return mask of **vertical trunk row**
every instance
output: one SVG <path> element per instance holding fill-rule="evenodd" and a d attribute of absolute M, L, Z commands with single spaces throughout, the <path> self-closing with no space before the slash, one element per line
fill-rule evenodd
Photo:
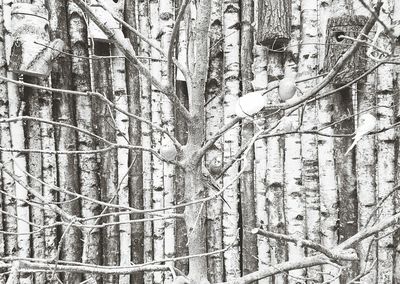
<path fill-rule="evenodd" d="M 305 237 L 305 195 L 304 188 L 302 184 L 302 179 L 301 140 L 299 134 L 292 134 L 285 137 L 285 146 L 284 177 L 286 190 L 285 197 L 286 231 L 300 239 Z M 292 32 L 288 50 L 290 55 L 285 62 L 285 76 L 290 77 L 296 76 L 297 67 L 294 61 L 298 58 L 300 38 L 300 32 L 301 22 L 300 3 L 297 1 L 292 1 Z M 305 254 L 303 248 L 290 243 L 288 245 L 288 254 L 289 260 L 295 261 L 297 260 L 301 261 Z M 297 279 L 294 277 L 301 277 L 305 276 L 305 269 L 289 272 L 288 283 L 296 283 Z M 291 125 L 296 128 L 300 123 L 299 109 L 289 115 L 288 120 Z M 290 108 L 287 112 L 292 112 Z M 296 94 L 299 96 L 302 94 Z"/>
<path fill-rule="evenodd" d="M 143 170 L 143 205 L 144 209 L 152 209 L 152 154 L 148 152 L 142 152 Z M 141 113 L 142 117 L 148 120 L 151 120 L 151 82 L 142 75 L 140 75 L 141 97 L 140 96 Z M 145 1 L 138 3 L 138 14 L 139 30 L 146 36 L 150 37 L 149 3 Z M 153 258 L 153 222 L 144 222 L 144 262 L 150 262 Z M 151 129 L 147 124 L 143 123 L 141 124 L 142 132 L 142 143 L 143 147 L 151 147 L 152 143 L 151 138 Z M 139 55 L 149 57 L 152 55 L 151 50 L 147 43 L 140 41 L 139 44 Z M 150 272 L 144 272 L 143 283 L 153 283 L 153 274 Z M 146 63 L 146 67 L 150 68 L 150 60 Z"/>
<path fill-rule="evenodd" d="M 212 137 L 221 128 L 223 119 L 222 102 L 223 98 L 222 93 L 223 69 L 223 56 L 221 36 L 222 34 L 222 4 L 220 0 L 213 0 L 211 6 L 210 51 L 208 77 L 206 91 L 206 139 Z M 222 249 L 222 201 L 219 197 L 210 201 L 207 205 L 207 247 L 209 251 L 213 251 Z M 222 160 L 221 141 L 216 142 L 216 149 L 208 151 L 205 158 L 205 165 L 214 176 L 218 176 L 221 172 Z M 217 282 L 222 282 L 224 273 L 223 260 L 222 255 L 218 254 L 208 256 L 209 278 L 212 283 Z M 219 184 L 222 185 L 221 179 L 219 179 Z"/>
<path fill-rule="evenodd" d="M 320 202 L 318 172 L 318 156 L 317 139 L 316 135 L 309 135 L 305 134 L 301 136 L 302 160 L 302 183 L 305 189 L 306 219 L 306 232 L 307 238 L 316 243 L 320 243 Z M 300 49 L 299 60 L 299 77 L 306 78 L 314 76 L 318 74 L 318 51 L 316 43 L 318 39 L 318 13 L 317 11 L 318 1 L 304 1 L 301 2 L 302 34 L 302 45 Z M 312 130 L 318 123 L 316 109 L 316 102 L 308 104 L 303 110 L 303 117 L 302 130 Z M 321 267 L 316 266 L 308 269 L 308 277 L 315 279 L 323 280 L 320 273 Z M 317 84 L 317 80 L 311 80 L 297 85 L 304 92 L 310 89 Z M 313 250 L 308 250 L 306 255 L 311 255 L 315 254 Z"/>
<path fill-rule="evenodd" d="M 172 0 L 165 0 L 159 2 L 159 15 L 160 29 L 163 33 L 161 37 L 161 48 L 167 55 L 171 39 L 172 30 L 174 23 L 174 5 Z M 169 163 L 165 162 L 163 164 L 163 184 L 164 206 L 169 207 L 175 205 L 175 166 Z M 171 218 L 164 221 L 165 234 L 164 239 L 164 253 L 167 258 L 175 258 L 175 219 Z M 163 127 L 168 130 L 173 135 L 175 131 L 174 111 L 172 102 L 163 94 L 161 97 L 161 106 L 162 110 L 161 117 Z M 161 66 L 161 79 L 164 84 L 168 84 L 168 80 L 167 71 L 169 67 L 164 61 Z M 173 147 L 171 139 L 164 135 L 163 134 L 161 141 L 162 147 Z M 172 283 L 172 273 L 165 273 L 165 279 L 164 283 Z M 169 263 L 170 265 L 174 265 L 173 263 Z"/>
<path fill-rule="evenodd" d="M 153 156 L 152 171 L 152 181 L 153 201 L 152 208 L 160 208 L 164 207 L 164 195 L 165 191 L 163 181 L 163 162 L 158 159 L 157 157 Z M 165 256 L 164 248 L 165 230 L 165 220 L 158 220 L 153 222 L 153 254 L 155 260 L 164 258 Z M 164 36 L 164 31 L 161 30 L 159 19 L 159 0 L 150 0 L 149 15 L 151 25 L 151 38 L 159 47 L 161 38 Z M 155 86 L 152 86 L 151 99 L 151 106 L 152 122 L 157 125 L 162 126 L 161 101 L 163 96 Z M 161 77 L 161 63 L 158 61 L 151 61 L 151 73 L 155 78 L 160 79 Z M 161 146 L 162 137 L 159 131 L 154 131 L 152 134 L 152 147 L 159 150 Z M 164 278 L 164 272 L 154 272 L 154 284 L 162 283 Z M 151 57 L 160 57 L 159 52 L 152 48 Z"/>
<path fill-rule="evenodd" d="M 235 0 L 225 0 L 223 4 L 223 22 L 224 50 L 225 54 L 224 61 L 224 124 L 228 123 L 234 117 L 236 101 L 237 101 L 240 93 L 240 80 L 239 76 L 240 64 L 240 12 L 239 1 Z M 223 176 L 223 185 L 228 188 L 224 193 L 224 197 L 229 204 L 231 208 L 223 203 L 223 239 L 224 247 L 234 244 L 224 255 L 225 259 L 225 270 L 226 280 L 232 280 L 240 275 L 240 256 L 239 247 L 237 241 L 237 232 L 239 223 L 238 192 L 239 181 L 234 179 L 239 170 L 239 166 L 236 162 Z M 225 133 L 223 137 L 224 164 L 228 162 L 234 157 L 239 148 L 240 127 L 236 126 Z"/>
<path fill-rule="evenodd" d="M 242 266 L 241 270 L 244 275 L 257 270 L 257 259 L 253 256 L 257 256 L 257 239 L 256 235 L 251 234 L 251 230 L 256 226 L 254 183 L 254 151 L 253 144 L 251 149 L 240 166 L 244 171 L 240 180 L 240 196 L 242 228 L 241 238 L 243 239 L 241 248 L 242 256 Z M 252 90 L 251 82 L 253 78 L 252 70 L 253 52 L 252 54 L 253 44 L 253 31 L 252 24 L 254 20 L 254 7 L 253 0 L 241 1 L 241 43 L 240 64 L 242 88 L 242 95 L 244 95 Z M 241 141 L 242 145 L 251 140 L 254 133 L 253 121 L 245 119 L 242 123 Z"/>
<path fill-rule="evenodd" d="M 132 152 L 129 153 L 129 166 L 131 167 L 129 176 L 130 204 L 133 208 L 143 208 L 143 178 L 142 151 Z M 121 232 L 121 265 L 127 264 L 130 258 L 128 254 L 132 254 L 131 261 L 134 263 L 143 263 L 143 248 L 144 224 L 141 222 L 131 224 L 126 228 L 131 228 L 131 249 L 128 253 L 124 252 L 122 237 L 122 229 L 120 226 Z M 140 95 L 141 97 L 139 75 L 137 70 L 131 63 L 126 61 L 125 63 L 126 69 L 126 79 L 129 108 L 130 112 L 141 117 L 141 106 Z M 142 145 L 142 136 L 141 123 L 137 120 L 131 119 L 129 122 L 129 140 L 132 145 Z M 125 21 L 135 28 L 137 27 L 136 20 L 136 0 L 125 0 Z M 143 273 L 136 273 L 132 275 L 120 276 L 120 284 L 129 283 L 129 277 L 133 283 L 143 283 Z M 136 37 L 133 33 L 128 32 L 127 36 L 132 44 L 137 54 L 138 52 L 138 41 Z M 134 214 L 131 219 L 138 219 L 143 218 L 143 214 Z M 128 231 L 125 237 L 129 237 Z"/>

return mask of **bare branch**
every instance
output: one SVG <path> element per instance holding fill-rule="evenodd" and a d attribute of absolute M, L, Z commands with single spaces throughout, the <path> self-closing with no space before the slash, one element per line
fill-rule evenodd
<path fill-rule="evenodd" d="M 334 259 L 345 259 L 351 261 L 358 260 L 358 258 L 354 251 L 345 252 L 341 251 L 339 253 L 335 251 L 329 249 L 317 243 L 304 239 L 300 239 L 293 236 L 266 231 L 259 228 L 255 228 L 250 232 L 253 234 L 258 234 L 266 237 L 289 242 L 295 243 L 295 244 L 311 248 L 326 255 L 328 257 Z"/>

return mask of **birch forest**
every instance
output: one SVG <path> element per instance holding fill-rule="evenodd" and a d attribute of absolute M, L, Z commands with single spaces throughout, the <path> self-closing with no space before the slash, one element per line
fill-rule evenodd
<path fill-rule="evenodd" d="M 400 106 L 400 0 L 0 0 L 0 284 L 82 283 L 157 284 L 257 283 L 262 284 L 373 284 L 400 283 Z"/>

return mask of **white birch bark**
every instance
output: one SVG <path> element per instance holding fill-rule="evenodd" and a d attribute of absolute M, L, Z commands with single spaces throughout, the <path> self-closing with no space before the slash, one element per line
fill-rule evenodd
<path fill-rule="evenodd" d="M 15 183 L 16 211 L 16 216 L 19 218 L 16 220 L 17 230 L 17 253 L 18 257 L 28 258 L 31 252 L 30 241 L 30 226 L 27 222 L 30 220 L 29 207 L 24 200 L 28 200 L 28 194 L 27 189 L 18 183 Z M 16 85 L 8 82 L 7 87 L 9 106 L 9 117 L 16 117 L 22 115 L 25 104 L 21 99 L 21 94 Z M 27 184 L 27 177 L 25 173 L 27 170 L 27 163 L 25 154 L 18 153 L 14 153 L 10 156 L 13 166 L 13 172 L 22 182 L 22 184 Z M 25 141 L 24 127 L 22 121 L 10 123 L 11 147 L 18 149 L 24 149 L 25 147 L 24 143 Z M 3 14 L 4 20 L 4 26 L 7 32 L 12 32 L 11 20 L 10 9 L 5 9 Z M 32 282 L 31 275 L 27 274 L 22 276 L 21 274 L 20 283 L 27 284 Z M 17 76 L 11 72 L 7 72 L 7 77 L 11 79 L 18 80 Z M 11 43 L 11 37 L 6 37 L 5 39 L 6 49 Z M 4 8 L 9 8 L 9 6 L 5 6 Z"/>
<path fill-rule="evenodd" d="M 27 223 L 30 219 L 29 208 L 24 200 L 28 200 L 28 193 L 26 188 L 19 183 L 16 183 L 16 202 L 17 206 L 16 210 L 17 220 L 17 230 L 18 234 L 17 238 L 18 246 L 18 256 L 24 258 L 30 257 L 31 250 L 30 241 L 30 225 Z M 16 85 L 9 83 L 8 86 L 9 112 L 11 117 L 21 116 L 23 111 L 25 102 L 22 101 L 20 97 L 20 93 Z M 23 121 L 10 123 L 11 143 L 13 148 L 18 149 L 24 149 L 25 136 L 24 132 Z M 13 154 L 12 158 L 14 169 L 14 174 L 21 180 L 22 184 L 27 184 L 27 177 L 25 173 L 27 170 L 27 163 L 25 154 Z M 25 284 L 31 283 L 31 276 L 28 274 L 20 277 L 20 283 Z M 15 80 L 18 78 L 13 74 L 9 72 L 7 77 Z"/>
<path fill-rule="evenodd" d="M 317 139 L 316 135 L 312 135 L 303 134 L 301 137 L 302 161 L 302 183 L 305 189 L 305 194 L 306 214 L 305 218 L 306 234 L 308 239 L 316 243 L 320 243 L 320 199 L 318 173 L 318 154 Z M 307 78 L 317 75 L 318 71 L 318 45 L 316 44 L 318 40 L 318 1 L 314 0 L 310 1 L 302 0 L 301 5 L 302 31 L 302 42 L 299 53 L 299 67 L 298 72 L 299 78 Z M 303 110 L 303 117 L 302 130 L 310 130 L 317 125 L 316 104 L 314 102 L 308 104 Z M 322 280 L 320 272 L 321 267 L 317 266 L 308 269 L 307 274 L 310 278 Z M 297 85 L 304 92 L 310 89 L 317 84 L 317 80 L 311 80 Z M 307 255 L 312 255 L 316 252 L 312 250 L 307 250 Z"/>
<path fill-rule="evenodd" d="M 28 179 L 30 188 L 35 191 L 41 196 L 43 196 L 43 185 L 38 181 L 42 179 L 42 158 L 40 153 L 29 153 L 27 158 L 28 164 L 27 164 L 29 173 L 33 176 Z M 41 136 L 41 127 L 40 123 L 32 121 L 27 122 L 27 129 L 28 149 L 42 149 Z M 29 116 L 35 117 L 39 117 L 39 106 L 40 108 L 39 98 L 43 92 L 29 88 L 25 88 L 25 95 L 27 98 L 27 111 Z M 42 231 L 32 236 L 32 253 L 34 258 L 44 258 L 45 240 L 43 231 Z M 31 217 L 35 224 L 42 226 L 44 225 L 44 211 L 39 207 L 31 206 Z M 43 85 L 47 85 L 45 80 L 41 80 L 31 77 L 25 76 L 25 82 Z M 34 281 L 40 283 L 45 282 L 45 273 L 34 273 Z M 32 197 L 33 202 L 41 203 L 38 198 Z"/>
<path fill-rule="evenodd" d="M 152 209 L 152 154 L 148 152 L 142 152 L 143 172 L 143 201 L 144 209 Z M 151 82 L 144 76 L 140 74 L 141 98 L 141 111 L 142 117 L 148 120 L 151 120 Z M 149 11 L 149 2 L 138 2 L 138 14 L 139 30 L 145 35 L 151 36 L 150 30 Z M 144 262 L 150 262 L 153 258 L 153 222 L 144 222 Z M 146 124 L 142 122 L 142 143 L 143 147 L 152 147 L 151 134 L 151 128 Z M 147 44 L 140 40 L 139 45 L 139 55 L 149 57 L 152 55 L 150 47 Z M 144 283 L 148 284 L 153 283 L 153 273 L 149 272 L 144 272 Z M 146 67 L 150 68 L 150 61 L 147 61 Z"/>
<path fill-rule="evenodd" d="M 16 195 L 15 183 L 9 175 L 2 173 L 2 190 L 10 195 L 4 195 L 4 205 L 3 209 L 8 213 L 4 217 L 4 230 L 11 233 L 17 233 L 17 224 L 16 219 L 11 216 L 16 216 L 16 207 L 15 198 L 11 197 Z M 11 15 L 11 1 L 2 1 L 2 13 L 0 16 L 5 22 L 1 21 L 2 31 L 1 35 L 4 36 L 5 40 L 0 42 L 0 49 L 3 64 L 0 70 L 2 76 L 7 76 L 6 63 L 6 57 L 10 55 L 5 53 L 11 49 L 10 29 Z M 6 82 L 2 82 L 0 92 L 0 114 L 1 118 L 9 118 L 8 85 Z M 9 256 L 16 256 L 18 250 L 17 235 L 13 234 L 4 234 L 5 248 L 5 254 Z M 1 148 L 11 148 L 11 141 L 10 124 L 0 124 L 1 142 Z M 12 153 L 8 152 L 1 152 L 1 162 L 3 163 L 6 170 L 13 172 Z"/>
<path fill-rule="evenodd" d="M 210 59 L 206 95 L 207 104 L 205 109 L 206 113 L 206 140 L 216 134 L 222 125 L 223 117 L 222 95 L 223 65 L 222 41 L 220 39 L 222 31 L 222 4 L 220 0 L 213 0 L 211 6 L 210 51 Z M 219 197 L 210 201 L 207 205 L 207 246 L 209 251 L 214 251 L 222 249 L 222 201 Z M 206 155 L 205 160 L 205 164 L 213 175 L 219 175 L 222 168 L 222 145 L 220 140 L 214 145 L 220 150 L 216 151 L 209 151 Z M 212 282 L 223 282 L 223 259 L 220 253 L 208 256 L 209 278 Z M 222 185 L 222 180 L 218 179 L 220 186 Z"/>
<path fill-rule="evenodd" d="M 222 93 L 223 69 L 223 64 L 222 41 L 220 41 L 222 30 L 222 2 L 217 0 L 211 3 L 210 55 L 209 70 L 209 74 L 206 99 L 208 103 L 206 106 L 206 139 L 210 138 L 219 130 L 222 125 L 223 119 L 223 109 L 221 91 Z M 207 238 L 209 251 L 214 251 L 223 248 L 222 237 L 222 200 L 218 198 L 212 200 L 208 203 L 207 212 L 208 236 Z M 211 171 L 211 173 L 217 176 L 221 173 L 223 156 L 221 150 L 222 148 L 221 139 L 214 144 L 218 151 L 210 151 L 206 156 L 206 165 Z M 224 272 L 223 259 L 221 255 L 211 255 L 208 260 L 209 268 L 209 277 L 214 282 L 218 282 L 222 281 Z M 219 185 L 222 186 L 222 179 L 218 179 Z"/>
<path fill-rule="evenodd" d="M 394 272 L 393 270 L 394 276 L 393 281 L 396 283 L 400 283 L 400 234 L 398 231 L 395 235 L 395 249 L 394 268 Z M 399 1 L 395 1 L 394 3 L 392 17 L 392 24 L 400 24 L 400 5 Z M 397 66 L 393 66 L 394 72 L 395 80 L 394 80 L 397 93 L 399 92 L 400 88 L 400 66 L 396 65 Z M 400 194 L 394 194 L 394 201 L 395 211 L 397 214 L 400 210 Z M 400 138 L 399 134 L 396 135 L 397 143 L 397 148 L 396 146 L 397 154 L 397 161 L 399 158 L 400 148 L 400 144 L 399 142 Z M 400 56 L 400 46 L 398 42 L 394 48 L 394 55 Z M 396 182 L 399 183 L 400 179 L 400 167 L 396 166 Z M 395 115 L 396 119 L 398 119 L 400 115 L 400 108 L 397 108 Z M 395 103 L 398 104 L 400 103 L 400 97 L 395 98 Z"/>
<path fill-rule="evenodd" d="M 358 141 L 356 148 L 356 174 L 357 180 L 359 229 L 364 228 L 372 223 L 377 218 L 372 218 L 369 224 L 367 223 L 376 203 L 376 173 L 375 169 L 376 161 L 375 153 L 376 143 L 376 139 L 374 135 L 369 135 Z M 362 241 L 359 246 L 360 258 L 360 273 L 370 270 L 368 274 L 360 279 L 360 283 L 365 284 L 376 282 L 377 265 L 373 263 L 376 258 L 376 243 L 373 236 Z M 373 108 L 376 106 L 375 87 L 375 74 L 370 74 L 365 81 L 358 82 L 358 90 L 357 103 L 358 101 L 357 112 L 359 113 L 366 111 L 376 116 L 376 109 Z"/>
<path fill-rule="evenodd" d="M 295 236 L 300 239 L 305 238 L 305 197 L 304 188 L 301 184 L 301 171 L 302 167 L 301 160 L 301 143 L 299 134 L 292 134 L 285 137 L 285 147 L 284 152 L 285 158 L 284 165 L 285 195 L 285 205 L 286 227 L 287 233 Z M 300 27 L 301 23 L 300 16 L 300 5 L 299 1 L 295 0 L 292 3 L 292 27 L 291 38 L 288 50 L 292 53 L 294 58 L 298 58 L 300 38 Z M 300 261 L 305 255 L 304 248 L 288 243 L 288 256 L 290 261 Z M 305 276 L 305 269 L 290 271 L 288 275 L 288 283 L 296 283 L 299 277 Z M 287 60 L 285 64 L 285 76 L 295 76 L 296 67 L 293 61 Z M 297 110 L 288 116 L 288 122 L 296 127 L 299 122 L 299 114 Z M 292 111 L 289 108 L 288 112 Z"/>
<path fill-rule="evenodd" d="M 235 105 L 240 92 L 239 70 L 240 66 L 240 31 L 237 26 L 240 20 L 239 13 L 239 1 L 235 0 L 225 0 L 223 4 L 223 24 L 224 46 L 224 106 L 224 124 L 228 123 L 235 114 Z M 239 166 L 236 162 L 223 176 L 223 181 L 224 187 L 228 186 L 224 193 L 224 197 L 229 204 L 231 208 L 227 207 L 227 205 L 223 203 L 223 238 L 224 248 L 234 243 L 234 245 L 224 253 L 225 261 L 225 270 L 226 280 L 233 280 L 240 275 L 240 253 L 237 241 L 237 234 L 239 217 L 238 208 L 238 181 L 232 181 L 238 172 Z M 224 162 L 226 163 L 232 159 L 239 148 L 239 134 L 240 130 L 237 126 L 224 133 L 223 140 Z"/>
<path fill-rule="evenodd" d="M 128 106 L 128 100 L 125 79 L 125 60 L 122 58 L 114 58 L 112 62 L 113 74 L 113 88 L 116 106 L 125 111 L 129 111 Z M 128 164 L 129 150 L 120 147 L 117 152 L 118 171 L 117 193 L 118 191 L 118 204 L 124 206 L 129 206 L 129 191 L 128 176 L 129 166 Z M 131 261 L 131 227 L 129 223 L 119 225 L 120 257 L 119 265 L 123 266 L 129 266 Z M 118 111 L 115 113 L 115 120 L 117 132 L 116 139 L 117 144 L 122 145 L 129 145 L 129 140 L 128 132 L 129 128 L 129 118 L 124 114 Z M 121 275 L 119 278 L 119 283 L 129 283 L 130 279 L 130 275 Z M 112 47 L 112 56 L 123 56 L 122 52 L 117 47 Z M 119 222 L 129 222 L 130 218 L 128 214 L 119 216 Z"/>
<path fill-rule="evenodd" d="M 267 182 L 266 178 L 267 170 L 267 139 L 259 139 L 254 144 L 255 157 L 254 162 L 255 199 L 256 203 L 256 226 L 264 229 L 268 228 L 269 219 L 268 214 L 268 208 L 266 196 L 266 190 Z M 254 91 L 260 90 L 266 88 L 268 80 L 267 65 L 267 49 L 257 44 L 254 48 L 254 59 L 253 68 L 254 78 L 252 83 Z M 271 261 L 271 247 L 268 239 L 258 235 L 257 237 L 258 259 L 258 269 L 262 269 L 268 267 Z M 257 119 L 256 123 L 259 125 L 265 125 L 265 118 L 261 114 L 261 117 Z M 266 284 L 271 283 L 272 279 L 267 278 L 267 279 L 258 280 L 260 284 Z"/>
<path fill-rule="evenodd" d="M 152 208 L 164 208 L 164 201 L 163 166 L 163 162 L 154 156 L 153 155 L 152 172 L 152 189 L 153 195 L 152 200 Z M 164 246 L 165 232 L 165 220 L 158 220 L 153 222 L 153 255 L 155 260 L 164 258 L 165 256 Z M 159 47 L 160 45 L 159 41 L 162 31 L 160 28 L 159 19 L 159 3 L 155 0 L 149 2 L 149 12 L 151 32 L 151 38 Z M 152 122 L 157 125 L 162 126 L 161 113 L 161 103 L 162 95 L 156 87 L 152 85 L 151 96 L 151 108 Z M 161 63 L 158 61 L 152 61 L 151 66 L 151 72 L 154 77 L 161 80 Z M 152 148 L 159 150 L 162 142 L 162 137 L 160 133 L 155 130 L 152 134 Z M 162 283 L 164 279 L 164 272 L 154 272 L 154 278 L 153 280 L 155 284 Z M 159 56 L 159 52 L 152 48 L 151 55 L 155 57 Z"/>
<path fill-rule="evenodd" d="M 377 134 L 377 189 L 377 200 L 381 200 L 389 194 L 395 185 L 395 165 L 398 164 L 395 157 L 395 129 L 393 128 Z M 388 127 L 394 123 L 394 111 L 393 107 L 394 103 L 393 84 L 393 70 L 391 65 L 387 65 L 380 67 L 377 71 L 376 92 L 377 106 L 377 125 L 378 129 Z M 394 246 L 393 234 L 389 234 L 394 228 L 390 227 L 378 234 L 378 268 L 377 283 L 388 283 L 392 282 L 393 276 L 393 268 Z M 389 195 L 378 211 L 378 220 L 383 220 L 393 215 L 395 211 L 393 205 L 393 195 Z M 389 43 L 386 39 L 381 38 L 377 44 L 388 49 Z M 386 4 L 389 2 L 386 2 L 383 7 L 390 11 L 391 9 Z M 385 16 L 383 18 L 387 24 L 389 22 Z"/>
<path fill-rule="evenodd" d="M 321 245 L 329 247 L 336 245 L 338 241 L 337 230 L 338 210 L 338 201 L 337 184 L 335 176 L 334 155 L 334 141 L 332 137 L 324 136 L 318 136 L 318 160 L 320 184 L 320 192 L 321 232 L 324 232 L 321 236 Z M 321 128 L 333 122 L 332 119 L 332 114 L 333 106 L 330 98 L 329 97 L 318 100 L 318 119 L 319 123 L 318 127 Z M 324 277 L 324 281 L 330 280 L 337 275 L 337 270 L 330 265 L 323 266 Z M 334 133 L 332 127 L 328 127 L 320 132 L 327 135 L 331 135 Z M 338 281 L 334 281 L 334 283 L 339 283 Z"/>
<path fill-rule="evenodd" d="M 100 241 L 97 247 L 95 246 L 86 252 L 93 262 L 98 262 L 108 266 L 114 266 L 118 265 L 119 259 L 119 239 L 118 226 L 107 226 L 102 228 L 99 232 L 91 229 L 90 234 L 97 234 Z M 101 154 L 97 157 L 100 167 L 99 173 L 101 196 L 101 201 L 113 204 L 118 204 L 117 179 L 118 179 L 116 158 L 117 154 L 117 150 L 113 149 Z M 103 103 L 97 100 L 94 108 L 95 128 L 95 134 L 100 136 L 113 143 L 116 143 L 115 120 L 115 111 Z M 94 79 L 94 89 L 103 95 L 110 101 L 114 102 L 114 97 L 112 87 L 112 78 L 111 73 L 112 67 L 110 58 L 103 58 L 105 59 L 93 61 Z M 94 54 L 110 56 L 110 45 L 95 41 L 94 46 Z M 118 282 L 118 275 L 111 275 L 102 276 L 104 283 L 114 283 Z M 102 222 L 107 223 L 113 223 L 118 221 L 118 217 L 114 215 L 109 215 L 102 218 Z M 107 146 L 105 143 L 101 142 L 96 145 L 98 150 Z M 115 209 L 103 209 L 97 213 L 113 212 Z M 99 218 L 96 223 L 100 222 Z"/>
<path fill-rule="evenodd" d="M 267 210 L 268 222 L 268 230 L 278 233 L 284 234 L 286 232 L 285 219 L 285 197 L 286 189 L 284 183 L 284 179 L 285 171 L 284 166 L 285 142 L 285 136 L 267 138 L 266 185 L 266 201 L 265 210 Z M 288 258 L 287 251 L 287 246 L 285 242 L 270 239 L 268 242 L 270 253 L 270 263 L 266 265 L 275 265 L 284 261 Z M 281 78 L 284 72 L 282 64 L 282 53 L 268 52 L 268 72 L 269 78 Z M 266 123 L 268 129 L 277 123 L 281 117 L 280 113 L 268 116 Z M 284 283 L 288 280 L 286 274 L 282 273 L 275 276 L 275 282 L 280 283 Z M 270 96 L 276 98 L 275 102 L 278 103 L 278 91 L 274 90 Z"/>
<path fill-rule="evenodd" d="M 8 101 L 5 97 L 7 93 L 7 87 L 6 82 L 0 82 L 0 119 L 6 118 L 5 114 L 9 112 L 5 106 L 4 101 Z M 5 50 L 5 46 L 4 41 L 0 41 L 0 76 L 6 76 L 6 69 L 5 67 L 6 63 Z M 3 1 L 1 0 L 0 3 L 0 37 L 5 38 L 5 33 L 3 18 Z M 5 242 L 6 238 L 5 234 L 0 234 L 0 257 L 5 257 Z M 0 230 L 1 232 L 5 231 L 5 221 L 7 215 L 1 212 L 0 215 Z M 5 211 L 5 207 L 6 205 L 5 201 L 6 195 L 0 192 L 0 204 L 1 210 Z M 4 179 L 4 174 L 0 171 L 0 190 L 5 190 Z M 4 132 L 2 126 L 0 126 L 0 147 L 2 147 L 3 137 Z M 4 275 L 0 275 L 0 283 L 4 283 L 6 279 Z M 0 162 L 4 165 L 3 157 L 4 153 L 0 153 Z"/>
<path fill-rule="evenodd" d="M 160 29 L 163 33 L 161 40 L 161 49 L 168 55 L 168 50 L 171 40 L 171 35 L 174 22 L 174 9 L 173 2 L 170 0 L 159 1 L 159 17 Z M 165 162 L 163 164 L 163 170 L 164 206 L 169 207 L 175 205 L 174 201 L 175 197 L 175 185 L 174 181 L 175 177 L 175 166 L 169 163 Z M 163 225 L 165 229 L 164 236 L 164 253 L 167 258 L 175 258 L 175 219 L 170 218 L 164 221 Z M 162 124 L 169 132 L 173 134 L 175 125 L 174 118 L 174 111 L 172 102 L 165 95 L 161 95 L 161 105 L 162 111 L 161 116 Z M 161 66 L 161 79 L 164 84 L 168 84 L 168 67 L 165 61 Z M 163 135 L 161 141 L 163 147 L 170 145 L 172 145 L 172 141 L 165 135 Z M 164 283 L 173 283 L 173 277 L 170 272 L 166 272 Z M 170 265 L 175 265 L 172 263 L 167 263 Z"/>
<path fill-rule="evenodd" d="M 319 179 L 321 226 L 320 231 L 324 233 L 321 236 L 321 244 L 325 246 L 330 247 L 337 244 L 338 240 L 336 223 L 338 219 L 338 203 L 337 184 L 335 176 L 334 155 L 334 138 L 325 136 L 318 136 L 318 157 Z M 319 34 L 321 34 L 319 41 L 319 56 L 320 70 L 323 68 L 325 53 L 326 32 L 327 22 L 330 15 L 331 7 L 329 2 L 321 2 L 319 5 Z M 317 104 L 318 120 L 319 123 L 318 128 L 324 127 L 332 122 L 333 108 L 331 97 L 327 97 L 319 100 Z M 323 273 L 323 281 L 332 280 L 337 274 L 337 269 L 328 265 L 322 265 Z M 332 135 L 334 132 L 332 126 L 321 130 L 323 134 Z M 339 283 L 338 278 L 331 283 L 335 284 Z M 325 91 L 330 91 L 326 87 Z"/>

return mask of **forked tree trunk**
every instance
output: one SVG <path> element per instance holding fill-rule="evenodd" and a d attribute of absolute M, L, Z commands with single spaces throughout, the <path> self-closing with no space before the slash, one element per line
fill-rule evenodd
<path fill-rule="evenodd" d="M 189 65 L 193 64 L 193 78 L 191 86 L 188 86 L 189 90 L 189 107 L 192 117 L 188 127 L 188 141 L 184 148 L 183 154 L 185 158 L 185 199 L 189 201 L 201 198 L 204 194 L 202 179 L 201 160 L 196 156 L 196 152 L 201 148 L 203 142 L 205 127 L 204 93 L 207 76 L 208 64 L 208 52 L 209 44 L 203 39 L 208 38 L 208 28 L 210 23 L 211 5 L 211 0 L 198 2 L 196 14 L 195 31 L 193 41 L 193 56 L 189 57 Z M 198 254 L 206 253 L 207 245 L 205 225 L 205 211 L 203 205 L 198 203 L 186 207 L 184 214 L 188 238 L 189 255 Z M 207 281 L 207 257 L 189 258 L 189 276 L 192 284 Z M 202 60 L 195 60 L 201 58 Z"/>

